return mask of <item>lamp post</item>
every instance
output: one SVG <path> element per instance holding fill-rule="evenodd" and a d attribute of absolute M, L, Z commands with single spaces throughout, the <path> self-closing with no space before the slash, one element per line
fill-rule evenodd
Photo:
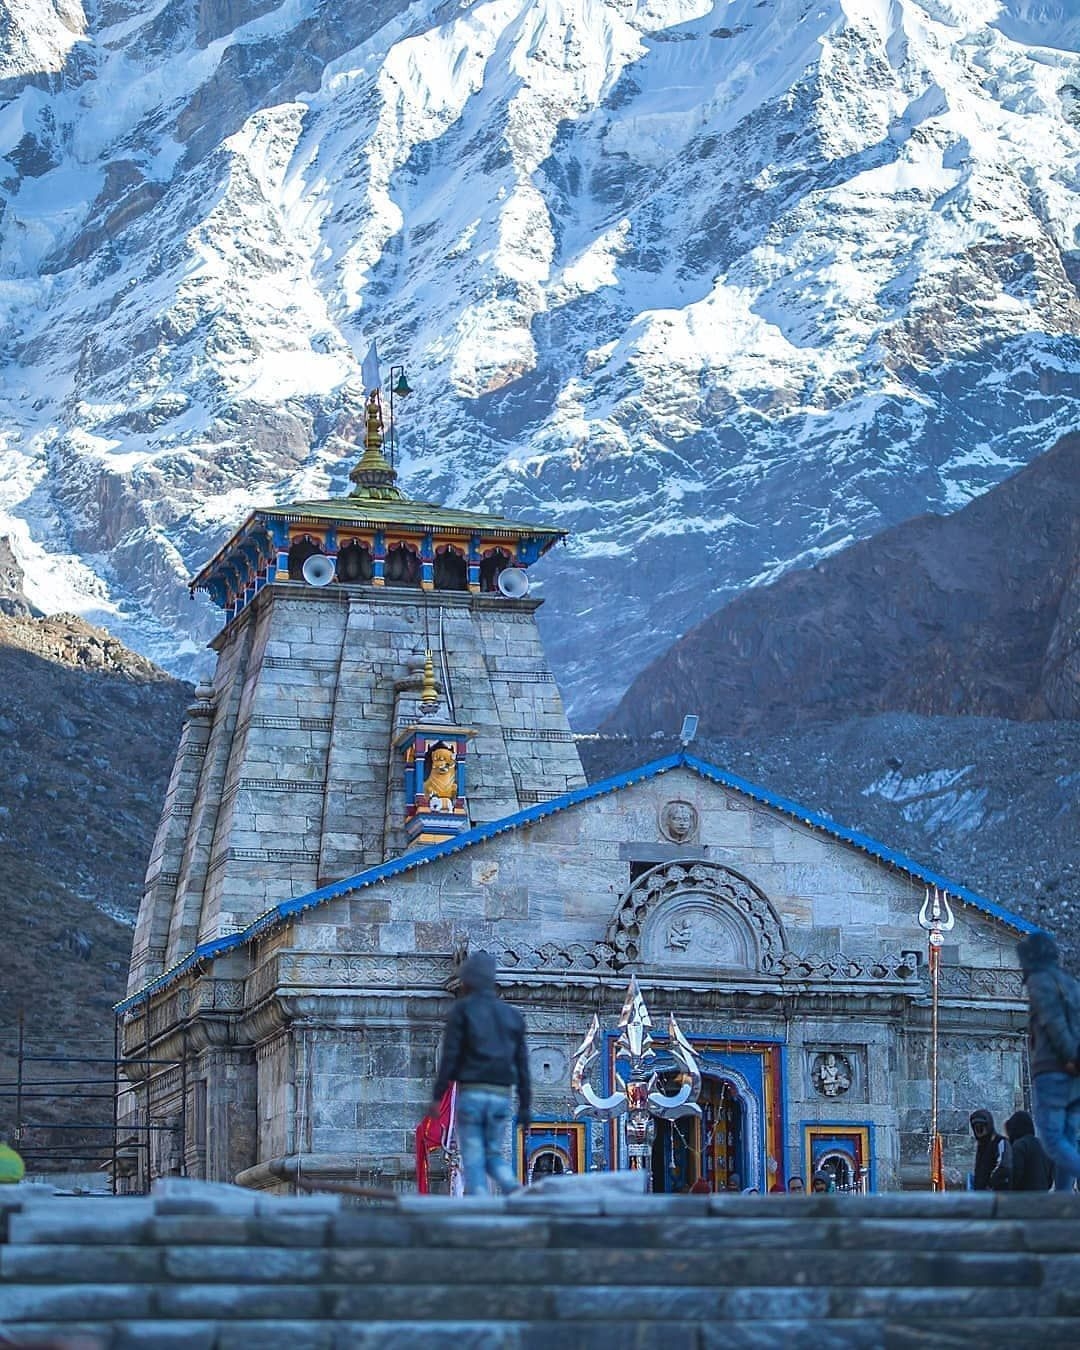
<path fill-rule="evenodd" d="M 404 364 L 390 365 L 389 374 L 389 427 L 390 457 L 391 467 L 396 468 L 396 437 L 394 417 L 394 404 L 395 398 L 404 399 L 408 397 L 412 390 L 407 381 Z M 398 377 L 395 383 L 395 373 Z"/>
<path fill-rule="evenodd" d="M 941 954 L 945 933 L 953 928 L 955 922 L 945 892 L 936 886 L 927 888 L 919 916 L 919 924 L 928 934 L 928 961 L 931 978 L 932 1004 L 931 1043 L 931 1094 L 930 1167 L 932 1191 L 945 1191 L 943 1155 L 943 1143 L 939 1130 L 939 1072 L 938 1051 L 939 1029 L 939 981 Z"/>

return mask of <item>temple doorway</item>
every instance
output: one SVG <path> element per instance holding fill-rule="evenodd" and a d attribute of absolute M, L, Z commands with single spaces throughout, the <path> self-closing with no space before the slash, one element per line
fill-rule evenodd
<path fill-rule="evenodd" d="M 671 1121 L 658 1120 L 652 1154 L 652 1179 L 654 1193 L 688 1192 L 693 1188 L 710 1191 L 737 1190 L 748 1184 L 744 1172 L 744 1111 L 731 1083 L 721 1077 L 705 1074 L 698 1101 L 703 1111 L 700 1119 L 684 1118 Z M 675 1092 L 677 1083 L 662 1081 L 661 1091 Z"/>

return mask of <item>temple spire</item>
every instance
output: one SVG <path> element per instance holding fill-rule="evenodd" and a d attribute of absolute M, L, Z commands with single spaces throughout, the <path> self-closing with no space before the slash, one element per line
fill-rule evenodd
<path fill-rule="evenodd" d="M 365 409 L 364 451 L 361 459 L 348 476 L 355 485 L 350 497 L 371 500 L 405 500 L 404 495 L 396 486 L 396 472 L 387 461 L 383 453 L 383 440 L 381 404 L 378 390 L 372 390 L 367 398 Z"/>

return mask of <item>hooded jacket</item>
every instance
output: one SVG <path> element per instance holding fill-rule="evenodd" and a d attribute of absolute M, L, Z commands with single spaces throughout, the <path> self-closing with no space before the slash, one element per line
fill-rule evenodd
<path fill-rule="evenodd" d="M 1012 1148 L 1012 1175 L 1011 1190 L 1048 1191 L 1053 1181 L 1053 1166 L 1041 1142 L 1036 1136 L 1031 1114 L 1019 1110 L 1007 1120 L 1004 1128 Z"/>
<path fill-rule="evenodd" d="M 1023 972 L 1029 999 L 1029 1048 L 1032 1076 L 1049 1072 L 1064 1072 L 1066 1063 L 1080 1063 L 1080 983 L 1060 967 L 1056 944 L 1049 934 L 1037 931 L 1028 935 L 1017 944 L 1017 952 Z"/>
<path fill-rule="evenodd" d="M 496 963 L 487 952 L 478 952 L 469 956 L 461 967 L 460 978 L 468 993 L 454 1003 L 447 1017 L 433 1099 L 440 1101 L 452 1081 L 462 1086 L 479 1085 L 509 1088 L 517 1084 L 519 1116 L 528 1117 L 531 1105 L 531 1090 L 523 1015 L 495 996 Z"/>
<path fill-rule="evenodd" d="M 974 1126 L 981 1121 L 988 1126 L 987 1132 L 977 1143 L 973 1179 L 973 1190 L 1008 1190 L 1011 1186 L 1012 1164 L 1012 1151 L 1008 1140 L 996 1132 L 992 1115 L 987 1109 L 978 1109 L 971 1113 L 969 1120 L 974 1134 Z"/>

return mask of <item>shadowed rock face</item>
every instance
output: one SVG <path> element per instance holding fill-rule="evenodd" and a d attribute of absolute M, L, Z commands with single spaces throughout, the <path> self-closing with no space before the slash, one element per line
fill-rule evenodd
<path fill-rule="evenodd" d="M 1080 436 L 1069 436 L 1033 464 L 954 515 L 920 517 L 845 549 L 808 570 L 790 573 L 772 585 L 751 589 L 691 631 L 636 679 L 603 729 L 641 735 L 677 731 L 685 712 L 698 712 L 704 734 L 730 735 L 787 730 L 864 713 L 903 711 L 921 714 L 963 714 L 1028 720 L 1080 718 Z"/>
<path fill-rule="evenodd" d="M 8 536 L 0 536 L 0 614 L 11 616 L 30 616 L 34 611 L 25 596 L 22 589 L 24 574 L 15 557 Z"/>
<path fill-rule="evenodd" d="M 0 929 L 5 934 L 0 1012 L 0 1080 L 13 1078 L 17 1016 L 23 1010 L 28 1048 L 33 1054 L 112 1055 L 114 1002 L 123 995 L 142 882 L 190 687 L 174 680 L 103 631 L 67 614 L 38 619 L 11 603 L 11 584 L 19 579 L 0 540 Z M 41 1122 L 102 1120 L 104 1103 L 74 1101 L 58 1089 L 55 1097 L 28 1101 L 25 1119 Z M 87 1072 L 86 1066 L 37 1065 L 32 1077 L 65 1079 Z M 31 1142 L 81 1150 L 70 1137 L 50 1139 L 37 1133 Z M 11 1128 L 14 1104 L 0 1100 L 0 1129 Z M 90 1133 L 82 1144 L 99 1145 L 103 1135 Z"/>

